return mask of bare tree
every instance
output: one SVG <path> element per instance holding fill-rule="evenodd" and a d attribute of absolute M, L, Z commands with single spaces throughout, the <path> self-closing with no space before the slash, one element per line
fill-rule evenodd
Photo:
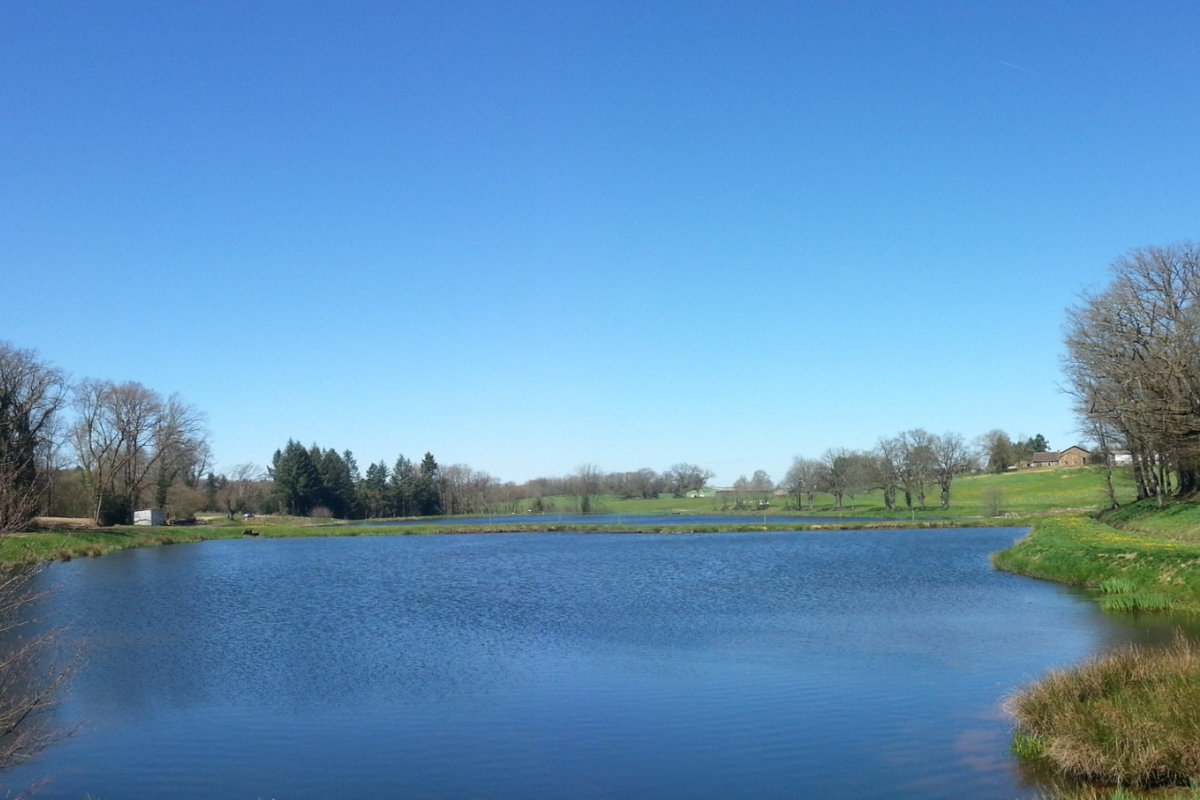
<path fill-rule="evenodd" d="M 47 594 L 37 583 L 44 566 L 0 566 L 0 769 L 8 768 L 26 761 L 63 736 L 66 732 L 53 728 L 50 712 L 57 704 L 61 688 L 73 673 L 79 654 L 67 658 L 62 645 L 62 630 L 44 626 L 37 617 L 37 609 Z"/>
<path fill-rule="evenodd" d="M 918 428 L 901 433 L 897 438 L 900 447 L 901 463 L 900 475 L 905 495 L 906 507 L 912 511 L 914 498 L 921 509 L 925 509 L 925 489 L 933 471 L 933 459 L 932 448 L 934 437 L 923 429 Z"/>
<path fill-rule="evenodd" d="M 602 469 L 591 463 L 580 466 L 568 480 L 570 492 L 578 498 L 578 510 L 585 514 L 594 511 L 595 497 L 599 494 L 603 475 Z"/>
<path fill-rule="evenodd" d="M 800 456 L 795 456 L 782 484 L 795 499 L 797 509 L 801 508 L 806 498 L 809 510 L 813 508 L 815 495 L 819 490 L 823 468 L 822 462 L 811 459 L 805 459 Z"/>
<path fill-rule="evenodd" d="M 690 463 L 679 463 L 672 466 L 668 472 L 675 494 L 682 497 L 693 491 L 701 491 L 714 474 L 708 469 Z"/>
<path fill-rule="evenodd" d="M 1112 265 L 1113 280 L 1104 292 L 1085 296 L 1080 305 L 1069 310 L 1064 368 L 1079 416 L 1106 425 L 1131 453 L 1139 499 L 1154 496 L 1161 502 L 1174 475 L 1180 495 L 1200 491 L 1200 346 L 1200 245 L 1185 243 L 1163 248 L 1149 247 L 1131 251 Z"/>
<path fill-rule="evenodd" d="M 1000 429 L 993 429 L 977 438 L 977 445 L 983 465 L 988 471 L 999 474 L 1004 472 L 1010 467 L 1016 465 L 1017 456 L 1015 447 L 1008 434 Z"/>
<path fill-rule="evenodd" d="M 941 506 L 943 510 L 949 509 L 952 482 L 955 476 L 969 469 L 970 453 L 963 440 L 962 435 L 948 432 L 940 436 L 934 436 L 931 443 L 932 464 L 936 480 L 941 489 Z"/>
<path fill-rule="evenodd" d="M 229 519 L 233 519 L 237 516 L 251 511 L 256 507 L 261 494 L 261 483 L 265 475 L 264 470 L 256 464 L 244 463 L 233 466 L 228 475 L 221 475 L 217 480 L 219 497 Z"/>
<path fill-rule="evenodd" d="M 633 472 L 612 473 L 607 476 L 608 483 L 612 492 L 625 499 L 631 499 L 635 498 L 648 499 L 655 497 L 661 489 L 662 481 L 658 474 L 652 469 L 644 468 Z"/>
<path fill-rule="evenodd" d="M 35 351 L 19 349 L 0 340 L 0 532 L 22 530 L 36 515 L 48 484 L 49 463 L 56 445 L 57 416 L 66 403 L 66 381 L 61 371 L 40 360 Z"/>
<path fill-rule="evenodd" d="M 766 499 L 773 491 L 775 487 L 774 483 L 766 471 L 761 469 L 755 471 L 752 476 L 750 482 L 751 491 L 759 495 L 760 499 Z"/>
<path fill-rule="evenodd" d="M 741 509 L 747 506 L 749 501 L 749 496 L 751 492 L 751 486 L 750 482 L 745 475 L 740 475 L 734 482 L 732 487 L 734 496 L 734 509 Z"/>
<path fill-rule="evenodd" d="M 196 459 L 196 452 L 207 439 L 203 414 L 174 395 L 166 399 L 137 382 L 118 384 L 106 381 L 86 380 L 76 387 L 74 403 L 78 418 L 72 433 L 72 443 L 93 497 L 95 519 L 99 522 L 129 522 L 134 508 L 139 504 L 155 470 L 160 468 L 175 476 Z"/>
<path fill-rule="evenodd" d="M 841 510 L 843 506 L 843 499 L 851 485 L 853 477 L 852 473 L 854 468 L 853 453 L 845 448 L 830 448 L 825 451 L 822 457 L 823 467 L 821 489 L 834 496 L 836 509 Z"/>
<path fill-rule="evenodd" d="M 499 500 L 499 481 L 486 472 L 475 470 L 464 464 L 455 464 L 441 469 L 440 478 L 443 494 L 443 509 L 446 514 L 467 514 L 487 512 L 493 504 Z"/>
<path fill-rule="evenodd" d="M 899 437 L 880 438 L 874 451 L 875 457 L 877 483 L 882 490 L 886 510 L 892 511 L 896 510 L 896 495 L 903 482 L 904 447 Z"/>

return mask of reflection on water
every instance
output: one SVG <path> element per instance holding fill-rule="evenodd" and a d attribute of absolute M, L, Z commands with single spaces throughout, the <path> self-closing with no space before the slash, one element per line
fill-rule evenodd
<path fill-rule="evenodd" d="M 1008 755 L 1010 727 L 997 704 L 1018 683 L 1125 641 L 1159 642 L 1172 636 L 1169 623 L 1104 616 L 1088 598 L 1057 586 L 994 572 L 986 556 L 1022 535 L 1013 528 L 945 531 L 675 535 L 507 535 L 227 541 L 133 551 L 55 566 L 55 612 L 88 632 L 89 662 L 62 709 L 64 724 L 82 723 L 82 732 L 9 778 L 14 788 L 45 774 L 54 779 L 39 797 L 172 798 L 483 797 L 491 798 L 1000 797 L 1032 796 Z"/>

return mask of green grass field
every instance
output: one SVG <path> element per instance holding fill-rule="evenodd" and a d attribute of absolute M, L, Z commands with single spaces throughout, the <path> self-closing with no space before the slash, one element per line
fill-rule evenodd
<path fill-rule="evenodd" d="M 934 483 L 926 489 L 926 510 L 916 510 L 917 517 L 961 516 L 968 517 L 1005 515 L 1026 517 L 1049 513 L 1096 513 L 1108 505 L 1102 470 L 1088 467 L 1021 471 L 996 475 L 984 474 L 958 477 L 952 485 L 950 510 L 944 513 L 940 505 L 940 488 Z M 769 508 L 736 510 L 733 497 L 678 498 L 666 496 L 655 499 L 621 499 L 608 494 L 597 498 L 593 509 L 598 513 L 647 514 L 671 513 L 694 514 L 729 513 L 753 516 L 791 515 L 854 516 L 907 518 L 911 516 L 906 508 L 891 513 L 885 509 L 881 490 L 844 498 L 844 508 L 839 512 L 831 495 L 817 493 L 811 513 L 805 501 L 803 508 L 796 509 L 794 498 L 771 495 Z M 1124 503 L 1134 500 L 1135 490 L 1128 471 L 1119 471 L 1113 475 L 1119 501 Z M 561 513 L 571 513 L 577 506 L 577 499 L 570 497 L 545 498 Z M 903 494 L 897 500 L 903 506 Z"/>

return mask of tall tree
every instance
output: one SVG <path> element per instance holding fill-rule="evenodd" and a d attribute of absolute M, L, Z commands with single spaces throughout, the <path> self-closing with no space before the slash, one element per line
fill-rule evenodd
<path fill-rule="evenodd" d="M 1179 494 L 1190 494 L 1200 489 L 1200 346 L 1200 245 L 1188 242 L 1165 247 L 1147 247 L 1131 251 L 1112 264 L 1112 281 L 1103 292 L 1086 295 L 1078 306 L 1069 310 L 1064 367 L 1081 418 L 1105 425 L 1132 455 L 1139 498 L 1153 496 L 1161 501 L 1173 474 Z"/>
<path fill-rule="evenodd" d="M 978 437 L 978 445 L 988 472 L 999 474 L 1004 472 L 1016 464 L 1016 453 L 1014 445 L 1010 437 L 1004 430 L 994 429 Z"/>
<path fill-rule="evenodd" d="M 932 447 L 934 437 L 923 429 L 918 428 L 901 433 L 898 438 L 900 448 L 901 464 L 900 476 L 904 490 L 906 506 L 909 510 L 913 510 L 914 500 L 921 509 L 925 509 L 925 490 L 933 472 L 934 462 Z"/>
<path fill-rule="evenodd" d="M 783 485 L 795 500 L 797 509 L 801 508 L 806 497 L 809 510 L 813 509 L 815 494 L 819 491 L 823 469 L 823 464 L 819 461 L 795 456 L 790 467 L 784 478 Z"/>
<path fill-rule="evenodd" d="M 933 437 L 930 447 L 935 478 L 941 490 L 941 508 L 946 511 L 950 506 L 951 488 L 954 477 L 967 470 L 969 466 L 969 451 L 960 434 L 948 432 L 939 436 Z"/>
<path fill-rule="evenodd" d="M 308 449 L 298 442 L 289 439 L 287 445 L 281 450 L 275 451 L 269 473 L 274 482 L 274 489 L 282 509 L 293 516 L 307 516 L 319 499 L 322 486 L 320 475 Z"/>
<path fill-rule="evenodd" d="M 899 437 L 886 437 L 879 440 L 875 449 L 875 457 L 877 484 L 882 491 L 886 509 L 893 512 L 896 508 L 896 499 L 897 493 L 903 482 L 905 455 L 905 446 Z"/>
<path fill-rule="evenodd" d="M 426 452 L 418 468 L 414 483 L 413 500 L 416 513 L 421 516 L 436 516 L 443 513 L 439 488 L 440 476 L 440 468 L 432 453 Z"/>
<path fill-rule="evenodd" d="M 714 474 L 709 470 L 694 464 L 686 463 L 677 463 L 671 467 L 668 472 L 673 486 L 674 493 L 678 496 L 683 497 L 694 491 L 702 491 Z"/>
<path fill-rule="evenodd" d="M 595 464 L 585 464 L 578 467 L 568 482 L 572 494 L 577 497 L 578 510 L 582 513 L 591 513 L 594 509 L 595 498 L 600 492 L 602 472 Z"/>
<path fill-rule="evenodd" d="M 388 497 L 388 485 L 389 471 L 385 461 L 370 464 L 359 491 L 364 503 L 366 516 L 370 518 L 380 518 L 393 513 Z"/>
<path fill-rule="evenodd" d="M 822 472 L 822 490 L 830 494 L 834 497 L 836 509 L 841 510 L 843 506 L 843 499 L 851 485 L 853 478 L 854 463 L 853 454 L 849 449 L 839 448 L 828 448 L 821 457 L 824 468 Z"/>
<path fill-rule="evenodd" d="M 77 418 L 71 437 L 75 452 L 93 499 L 94 519 L 102 523 L 131 522 L 133 510 L 143 502 L 143 495 L 156 469 L 168 462 L 185 462 L 195 457 L 191 454 L 207 440 L 203 414 L 174 395 L 165 398 L 137 382 L 116 384 L 109 381 L 85 380 L 75 387 L 74 400 Z"/>
<path fill-rule="evenodd" d="M 0 532 L 20 530 L 37 514 L 41 498 L 47 486 L 49 452 L 58 436 L 58 415 L 67 402 L 66 380 L 62 372 L 40 359 L 35 351 L 20 349 L 0 340 Z"/>
<path fill-rule="evenodd" d="M 220 475 L 220 487 L 218 494 L 222 507 L 229 519 L 256 510 L 263 473 L 258 465 L 251 463 L 243 463 L 233 467 L 228 475 Z"/>
<path fill-rule="evenodd" d="M 401 454 L 396 460 L 390 478 L 390 488 L 392 500 L 392 511 L 393 515 L 402 517 L 419 515 L 416 499 L 417 470 L 411 461 Z"/>

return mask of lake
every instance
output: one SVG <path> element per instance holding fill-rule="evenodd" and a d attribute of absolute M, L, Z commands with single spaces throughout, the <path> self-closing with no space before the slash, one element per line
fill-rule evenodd
<path fill-rule="evenodd" d="M 1058 586 L 992 571 L 987 556 L 1023 535 L 1019 529 L 722 534 L 512 534 L 221 541 L 143 549 L 55 565 L 45 576 L 58 585 L 49 613 L 87 638 L 87 662 L 59 714 L 77 733 L 4 779 L 11 790 L 48 776 L 39 798 L 233 798 L 290 800 L 340 798 L 1006 798 L 1035 796 L 1008 754 L 1011 726 L 998 705 L 1014 686 L 1124 641 L 1160 640 L 1170 634 L 1166 622 L 1106 616 L 1089 599 Z"/>

